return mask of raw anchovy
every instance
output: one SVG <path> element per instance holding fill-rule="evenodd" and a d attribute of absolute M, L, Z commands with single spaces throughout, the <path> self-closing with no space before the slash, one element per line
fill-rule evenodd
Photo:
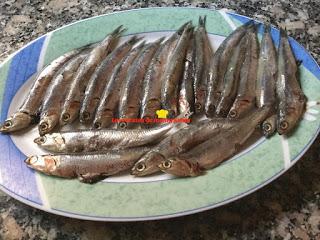
<path fill-rule="evenodd" d="M 168 110 L 170 118 L 177 116 L 178 109 L 178 97 L 179 83 L 183 73 L 184 62 L 187 49 L 190 37 L 193 31 L 193 28 L 191 24 L 188 24 L 184 30 L 169 60 L 169 64 L 167 64 L 165 70 L 161 79 L 162 84 L 161 91 L 161 102 L 162 108 Z"/>
<path fill-rule="evenodd" d="M 175 126 L 179 127 L 184 125 L 184 123 L 176 124 L 174 121 L 151 129 L 113 129 L 91 130 L 84 130 L 70 131 L 48 134 L 37 138 L 33 141 L 44 149 L 54 152 L 70 153 L 75 152 L 89 152 L 105 150 L 112 148 L 115 149 L 135 147 L 155 142 Z"/>
<path fill-rule="evenodd" d="M 131 73 L 127 75 L 125 80 L 124 85 L 120 99 L 119 108 L 119 117 L 123 119 L 129 118 L 133 119 L 138 117 L 139 115 L 140 102 L 142 86 L 142 82 L 147 69 L 152 58 L 159 46 L 163 40 L 163 38 L 153 43 L 147 44 L 139 55 L 134 62 L 132 66 L 129 67 L 128 72 Z M 118 126 L 121 128 L 131 127 L 131 124 L 127 122 L 120 122 Z"/>
<path fill-rule="evenodd" d="M 171 158 L 165 159 L 159 164 L 159 168 L 163 171 L 170 174 L 181 177 L 192 176 L 197 176 L 201 174 L 203 169 L 210 169 L 217 166 L 219 164 L 237 153 L 239 149 L 253 133 L 257 125 L 261 123 L 267 116 L 269 109 L 268 107 L 264 107 L 253 111 L 250 115 L 251 117 L 249 122 L 247 119 L 240 119 L 236 125 L 232 128 L 222 132 L 218 135 L 204 142 L 187 152 Z"/>
<path fill-rule="evenodd" d="M 137 42 L 141 39 L 134 36 L 124 43 L 107 56 L 97 68 L 91 77 L 88 83 L 84 96 L 80 111 L 80 122 L 87 123 L 91 121 L 93 117 L 100 100 L 101 96 L 106 85 L 109 81 L 111 76 L 112 71 L 115 67 L 128 53 L 136 42 Z"/>
<path fill-rule="evenodd" d="M 262 131 L 265 136 L 269 136 L 273 134 L 276 130 L 276 108 L 277 104 L 276 93 L 276 85 L 277 63 L 277 56 L 276 51 L 270 32 L 271 29 L 269 25 L 265 26 L 263 37 L 261 43 L 260 55 L 258 63 L 258 69 L 256 89 L 256 105 L 259 107 L 266 106 L 270 106 L 270 117 L 265 120 L 262 124 Z"/>
<path fill-rule="evenodd" d="M 28 95 L 21 106 L 20 106 L 19 110 L 9 117 L 3 124 L 0 128 L 0 132 L 12 132 L 24 129 L 26 128 L 35 122 L 39 114 L 40 109 L 46 90 L 53 78 L 57 71 L 69 60 L 78 54 L 82 49 L 76 49 L 61 56 L 55 60 L 49 65 L 45 67 L 37 77 Z"/>
<path fill-rule="evenodd" d="M 186 57 L 184 65 L 184 69 L 183 76 L 180 88 L 179 97 L 179 112 L 185 112 L 187 111 L 194 112 L 194 91 L 193 87 L 194 75 L 194 67 L 195 57 L 194 53 L 195 49 L 194 44 L 194 37 L 193 35 L 189 42 L 189 45 L 187 50 Z"/>
<path fill-rule="evenodd" d="M 299 83 L 297 78 L 297 74 L 298 70 L 295 57 L 290 46 L 286 32 L 282 29 L 280 29 L 280 40 L 278 54 L 278 67 L 277 86 L 276 88 L 279 101 L 278 113 L 277 126 L 277 130 L 279 134 L 287 134 L 291 132 L 296 126 L 298 122 L 301 118 L 305 110 L 306 104 L 306 98 L 302 91 Z"/>
<path fill-rule="evenodd" d="M 239 27 L 226 38 L 219 47 L 211 60 L 209 68 L 207 83 L 207 89 L 205 105 L 205 111 L 207 116 L 210 117 L 214 116 L 218 102 L 220 98 L 220 95 L 223 90 L 223 82 L 224 76 L 227 70 L 228 64 L 230 60 L 233 50 L 238 44 L 242 38 L 245 34 L 247 30 L 254 26 L 254 21 L 249 21 L 249 22 Z"/>
<path fill-rule="evenodd" d="M 206 119 L 187 126 L 181 129 L 169 136 L 164 139 L 158 144 L 148 152 L 139 159 L 135 164 L 130 173 L 137 176 L 144 176 L 152 174 L 160 170 L 158 166 L 162 161 L 169 158 L 185 152 L 189 150 L 193 147 L 207 140 L 212 137 L 216 137 L 219 134 L 229 130 L 239 124 L 239 120 L 235 119 L 214 118 L 212 119 Z M 250 122 L 252 115 L 248 115 L 244 117 L 243 121 Z"/>
<path fill-rule="evenodd" d="M 192 147 L 205 141 L 209 138 L 218 134 L 223 130 L 224 131 L 230 128 L 234 125 L 238 123 L 238 121 L 221 118 L 217 118 L 215 119 L 206 119 L 198 122 L 192 125 L 189 125 L 179 130 L 171 135 L 167 137 L 138 160 L 135 164 L 131 171 L 132 175 L 140 176 L 144 176 L 152 174 L 156 172 L 161 171 L 158 166 L 161 162 L 161 161 L 184 152 L 192 148 Z"/>
<path fill-rule="evenodd" d="M 161 77 L 164 72 L 165 67 L 168 63 L 170 64 L 168 60 L 174 49 L 184 29 L 188 23 L 183 24 L 173 35 L 160 46 L 154 56 L 146 73 L 143 84 L 143 91 L 144 91 L 142 99 L 140 112 L 140 117 L 144 119 L 151 118 L 151 119 L 156 118 L 156 111 L 161 109 L 161 84 L 162 86 Z M 148 123 L 147 126 L 151 126 Z"/>
<path fill-rule="evenodd" d="M 100 43 L 90 52 L 87 58 L 83 61 L 78 70 L 70 86 L 70 88 L 66 96 L 66 99 L 63 107 L 61 116 L 60 121 L 60 125 L 62 126 L 72 122 L 78 117 L 81 104 L 88 81 L 94 72 L 97 67 L 106 56 L 110 53 L 117 43 L 121 35 L 125 30 L 120 26 L 112 32 Z"/>
<path fill-rule="evenodd" d="M 232 107 L 231 108 L 228 115 L 229 118 L 241 118 L 252 109 L 255 107 L 255 88 L 257 77 L 259 51 L 258 41 L 256 32 L 257 28 L 250 28 L 247 34 L 248 48 L 245 54 L 244 62 L 240 71 L 240 80 L 237 95 Z"/>
<path fill-rule="evenodd" d="M 245 54 L 248 44 L 247 39 L 247 35 L 241 39 L 241 40 L 238 46 L 234 50 L 234 52 L 230 61 L 227 68 L 227 72 L 225 74 L 223 82 L 223 86 L 224 88 L 220 95 L 220 100 L 219 98 L 218 104 L 216 108 L 216 115 L 221 117 L 225 117 L 228 113 L 235 99 L 237 92 L 239 82 L 240 74 L 241 67 L 242 67 Z"/>
<path fill-rule="evenodd" d="M 133 148 L 129 151 L 125 150 L 116 150 L 105 152 L 88 154 L 54 155 L 37 155 L 29 157 L 25 160 L 27 166 L 45 174 L 65 178 L 78 178 L 80 182 L 89 183 L 94 183 L 114 174 L 130 169 L 137 159 L 149 149 L 148 147 L 142 147 L 140 148 Z"/>
<path fill-rule="evenodd" d="M 93 127 L 97 129 L 108 127 L 112 122 L 113 117 L 114 119 L 116 109 L 118 105 L 120 96 L 121 88 L 126 77 L 128 73 L 128 69 L 133 63 L 133 62 L 141 51 L 141 50 L 145 45 L 145 41 L 136 47 L 132 49 L 130 53 L 117 65 L 112 74 L 108 83 L 105 88 L 98 107 L 95 116 Z"/>
<path fill-rule="evenodd" d="M 210 42 L 208 38 L 205 26 L 206 22 L 206 15 L 204 18 L 200 17 L 199 20 L 199 26 L 195 32 L 195 49 L 194 84 L 195 106 L 195 112 L 200 113 L 204 111 L 205 100 L 206 96 L 207 84 L 207 78 L 208 68 L 210 60 L 213 55 L 213 51 L 210 45 Z"/>
<path fill-rule="evenodd" d="M 58 124 L 60 116 L 61 110 L 61 104 L 63 104 L 63 101 L 72 79 L 79 66 L 86 56 L 88 52 L 85 52 L 66 63 L 54 78 L 48 88 L 45 95 L 44 102 L 41 108 L 41 112 L 39 128 L 39 134 L 42 135 L 48 133 Z"/>

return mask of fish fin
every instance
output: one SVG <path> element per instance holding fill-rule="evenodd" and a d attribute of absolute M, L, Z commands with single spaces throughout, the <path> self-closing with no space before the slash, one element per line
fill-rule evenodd
<path fill-rule="evenodd" d="M 80 182 L 84 183 L 93 184 L 98 182 L 108 177 L 100 173 L 87 173 L 85 174 L 79 174 L 78 179 Z"/>

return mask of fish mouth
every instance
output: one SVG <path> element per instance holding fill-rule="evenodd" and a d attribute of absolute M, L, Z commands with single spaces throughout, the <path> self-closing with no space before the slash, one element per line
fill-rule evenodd
<path fill-rule="evenodd" d="M 99 121 L 95 122 L 93 125 L 94 129 L 101 129 L 102 127 L 102 126 L 101 122 L 97 122 Z"/>
<path fill-rule="evenodd" d="M 50 131 L 50 124 L 47 122 L 41 122 L 39 126 L 39 134 L 41 135 L 43 135 L 49 132 L 47 131 Z"/>
<path fill-rule="evenodd" d="M 0 127 L 0 132 L 8 132 L 13 125 L 13 122 L 10 120 L 6 120 Z"/>
<path fill-rule="evenodd" d="M 28 167 L 34 168 L 33 165 L 36 164 L 37 160 L 38 162 L 38 157 L 36 156 L 31 156 L 27 158 L 23 161 L 27 164 Z"/>
<path fill-rule="evenodd" d="M 34 143 L 39 144 L 37 145 L 41 145 L 45 143 L 46 141 L 46 137 L 44 136 L 39 136 L 41 137 L 36 137 L 38 138 L 34 139 Z"/>
<path fill-rule="evenodd" d="M 61 119 L 60 123 L 61 125 L 65 125 L 70 121 L 71 117 L 72 116 L 68 113 L 63 113 Z"/>
<path fill-rule="evenodd" d="M 85 113 L 84 111 L 80 119 L 82 123 L 83 121 L 83 123 L 86 122 L 90 121 L 91 117 L 91 114 L 89 112 L 85 111 Z"/>

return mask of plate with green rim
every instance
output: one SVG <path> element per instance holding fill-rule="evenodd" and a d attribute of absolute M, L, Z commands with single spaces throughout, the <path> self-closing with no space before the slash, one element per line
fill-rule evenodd
<path fill-rule="evenodd" d="M 36 127 L 21 133 L 8 135 L 0 133 L 0 189 L 17 199 L 31 206 L 56 214 L 75 218 L 100 221 L 135 221 L 161 219 L 191 214 L 220 206 L 240 198 L 262 187 L 278 177 L 295 164 L 311 145 L 319 133 L 320 119 L 319 114 L 320 68 L 308 52 L 294 40 L 290 38 L 290 42 L 296 58 L 302 62 L 299 71 L 302 88 L 308 99 L 307 110 L 302 120 L 292 136 L 288 137 L 276 135 L 268 139 L 262 138 L 240 153 L 220 166 L 209 171 L 204 176 L 193 178 L 177 178 L 164 174 L 143 178 L 135 178 L 127 174 L 115 176 L 93 185 L 83 184 L 76 180 L 67 180 L 43 175 L 35 172 L 27 167 L 24 163 L 25 156 L 42 152 L 31 140 L 36 134 Z M 57 57 L 73 49 L 101 40 L 110 31 L 121 24 L 127 28 L 122 41 L 134 34 L 144 36 L 146 40 L 153 40 L 162 36 L 168 36 L 185 22 L 191 20 L 196 24 L 200 16 L 207 15 L 207 30 L 214 49 L 237 27 L 250 20 L 246 17 L 220 10 L 212 10 L 196 8 L 147 8 L 114 13 L 86 19 L 60 28 L 41 37 L 30 43 L 12 55 L 0 65 L 0 117 L 2 122 L 17 108 L 28 91 L 36 73 Z M 279 39 L 279 31 L 272 27 L 272 37 L 277 45 Z M 261 38 L 262 25 L 258 32 Z"/>

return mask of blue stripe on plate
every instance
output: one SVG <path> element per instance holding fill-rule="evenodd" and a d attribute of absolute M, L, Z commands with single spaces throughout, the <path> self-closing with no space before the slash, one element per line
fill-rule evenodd
<path fill-rule="evenodd" d="M 317 63 L 311 55 L 311 54 L 306 51 L 299 43 L 292 38 L 290 36 L 289 40 L 292 49 L 294 53 L 297 60 L 302 61 L 303 66 L 307 69 L 320 80 L 320 69 Z M 252 20 L 250 18 L 235 14 L 231 13 L 228 13 L 228 15 L 237 20 L 243 23 L 245 23 L 250 20 Z M 276 46 L 278 46 L 279 42 L 279 30 L 273 27 L 271 33 Z M 262 33 L 263 28 L 260 25 L 259 30 L 259 32 Z"/>
<path fill-rule="evenodd" d="M 9 135 L 0 134 L 0 150 L 2 156 L 0 160 L 0 169 L 3 182 L 3 185 L 11 191 L 19 195 L 23 196 L 28 200 L 42 204 L 42 202 L 38 190 L 35 177 L 34 172 L 24 164 L 25 155 L 14 145 Z M 2 123 L 7 117 L 9 107 L 12 100 L 18 90 L 25 82 L 29 78 L 37 71 L 37 67 L 40 54 L 45 39 L 45 35 L 26 47 L 13 57 L 10 67 L 6 83 L 2 105 L 1 118 Z"/>

